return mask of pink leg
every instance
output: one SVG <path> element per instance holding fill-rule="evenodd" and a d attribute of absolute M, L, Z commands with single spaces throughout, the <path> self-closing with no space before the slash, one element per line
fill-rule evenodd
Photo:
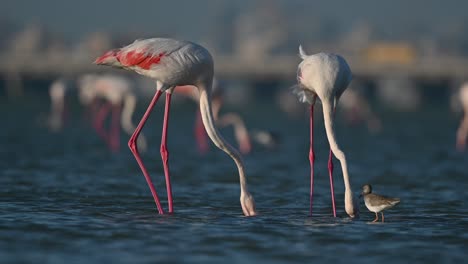
<path fill-rule="evenodd" d="M 313 185 L 314 171 L 314 167 L 315 155 L 313 149 L 313 129 L 314 125 L 313 124 L 314 106 L 316 98 L 315 96 L 313 102 L 310 108 L 310 145 L 309 158 L 311 170 L 310 177 L 310 217 L 312 214 L 313 192 Z"/>
<path fill-rule="evenodd" d="M 109 144 L 110 139 L 107 134 L 104 128 L 104 123 L 106 118 L 109 113 L 111 108 L 111 104 L 109 103 L 104 103 L 101 107 L 97 112 L 96 116 L 93 121 L 93 126 L 95 129 L 97 133 L 106 143 L 107 144 Z"/>
<path fill-rule="evenodd" d="M 167 147 L 167 135 L 169 116 L 170 107 L 171 99 L 171 93 L 166 93 L 166 101 L 163 128 L 161 143 L 160 150 L 164 168 L 165 175 L 168 200 L 169 213 L 173 213 L 173 203 L 172 190 L 171 186 L 169 168 L 168 161 L 169 153 Z"/>
<path fill-rule="evenodd" d="M 333 170 L 334 168 L 333 163 L 333 159 L 332 161 L 333 155 L 332 150 L 330 150 L 329 155 L 328 165 L 330 181 L 332 202 L 333 214 L 334 217 L 336 217 L 336 212 L 334 194 L 333 175 Z"/>
<path fill-rule="evenodd" d="M 136 143 L 139 135 L 149 116 L 157 101 L 162 93 L 161 90 L 157 90 L 154 96 L 143 117 L 138 125 L 136 129 L 130 138 L 128 145 L 141 169 L 153 196 L 155 202 L 159 212 L 159 214 L 164 214 L 161 204 L 156 191 L 150 177 L 148 172 L 144 165 L 142 160 L 138 151 L 137 145 Z"/>
<path fill-rule="evenodd" d="M 242 139 L 239 145 L 239 149 L 242 154 L 246 154 L 250 153 L 252 148 L 250 138 L 248 135 L 246 137 Z"/>
<path fill-rule="evenodd" d="M 93 127 L 95 126 L 94 122 L 96 118 L 94 117 L 98 115 L 99 110 L 103 104 L 99 104 L 101 103 L 96 99 L 95 99 L 87 106 L 86 111 L 85 120 L 86 122 L 90 122 Z"/>
<path fill-rule="evenodd" d="M 109 139 L 109 143 L 110 147 L 113 152 L 117 152 L 120 148 L 120 118 L 121 106 L 119 105 L 114 105 L 112 111 L 112 120 L 110 134 Z"/>
<path fill-rule="evenodd" d="M 203 154 L 207 153 L 209 149 L 209 146 L 207 138 L 207 134 L 203 125 L 200 111 L 199 108 L 196 115 L 195 128 L 195 136 L 199 152 Z"/>

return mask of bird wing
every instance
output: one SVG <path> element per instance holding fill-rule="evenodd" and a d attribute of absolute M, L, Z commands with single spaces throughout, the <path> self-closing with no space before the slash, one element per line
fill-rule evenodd
<path fill-rule="evenodd" d="M 371 193 L 372 194 L 368 194 L 369 197 L 368 202 L 371 206 L 377 206 L 388 205 L 392 206 L 400 202 L 400 199 L 398 198 L 392 198 L 384 196 Z"/>
<path fill-rule="evenodd" d="M 179 41 L 171 39 L 157 38 L 152 38 L 154 39 L 137 40 L 133 43 L 125 47 L 121 48 L 117 55 L 117 57 L 121 64 L 126 67 L 138 67 L 142 69 L 148 69 L 155 64 L 159 64 L 162 58 L 169 55 L 187 45 L 188 43 L 183 41 Z"/>

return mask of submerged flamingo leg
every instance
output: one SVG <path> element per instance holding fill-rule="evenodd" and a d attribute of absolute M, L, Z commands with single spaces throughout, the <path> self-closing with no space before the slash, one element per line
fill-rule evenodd
<path fill-rule="evenodd" d="M 128 145 L 141 169 L 153 196 L 155 202 L 158 209 L 159 214 L 164 214 L 159 198 L 150 177 L 148 172 L 144 165 L 142 160 L 138 151 L 137 145 L 136 143 L 139 135 L 149 116 L 157 101 L 162 93 L 162 90 L 157 90 L 144 115 L 133 134 L 130 138 Z"/>
<path fill-rule="evenodd" d="M 313 124 L 314 106 L 316 98 L 317 97 L 314 97 L 313 102 L 310 107 L 310 145 L 309 158 L 311 170 L 310 177 L 310 217 L 312 214 L 313 194 L 313 185 L 314 171 L 314 167 L 315 155 L 313 149 L 313 130 L 314 126 Z"/>
<path fill-rule="evenodd" d="M 110 134 L 110 138 L 109 142 L 111 150 L 115 152 L 117 152 L 120 148 L 120 122 L 121 106 L 119 105 L 114 105 L 112 111 L 112 120 Z"/>
<path fill-rule="evenodd" d="M 164 119 L 162 136 L 160 150 L 164 168 L 166 183 L 167 192 L 168 200 L 169 213 L 173 213 L 173 201 L 171 184 L 170 179 L 170 175 L 168 161 L 169 153 L 167 147 L 167 134 L 169 117 L 171 98 L 171 94 L 170 92 L 166 92 L 166 97 L 165 112 Z"/>
<path fill-rule="evenodd" d="M 336 217 L 336 211 L 334 194 L 333 175 L 333 171 L 334 167 L 333 162 L 333 154 L 331 148 L 329 154 L 328 167 L 329 171 L 330 185 L 332 202 L 333 216 Z"/>

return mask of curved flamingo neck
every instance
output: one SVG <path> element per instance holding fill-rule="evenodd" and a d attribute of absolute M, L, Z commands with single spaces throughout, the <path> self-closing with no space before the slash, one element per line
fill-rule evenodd
<path fill-rule="evenodd" d="M 134 95 L 133 95 L 127 94 L 129 95 L 125 95 L 123 101 L 123 105 L 121 117 L 121 123 L 123 130 L 131 135 L 135 129 L 135 127 L 131 119 L 135 109 L 136 105 L 136 99 Z"/>
<path fill-rule="evenodd" d="M 244 165 L 242 158 L 238 151 L 234 148 L 224 139 L 216 128 L 211 107 L 210 100 L 210 95 L 205 84 L 197 85 L 198 89 L 199 87 L 200 102 L 199 104 L 203 123 L 205 127 L 207 133 L 210 138 L 217 147 L 222 150 L 226 153 L 234 160 L 236 164 L 238 169 L 240 182 L 241 194 L 245 193 L 246 194 L 248 193 L 248 189 L 246 179 Z"/>
<path fill-rule="evenodd" d="M 323 111 L 325 127 L 328 140 L 333 153 L 340 162 L 342 169 L 343 177 L 345 188 L 345 210 L 350 216 L 354 217 L 357 209 L 354 204 L 353 198 L 348 171 L 346 158 L 344 153 L 339 147 L 337 143 L 334 131 L 333 120 L 333 106 L 331 106 L 335 103 L 331 100 L 322 100 Z"/>

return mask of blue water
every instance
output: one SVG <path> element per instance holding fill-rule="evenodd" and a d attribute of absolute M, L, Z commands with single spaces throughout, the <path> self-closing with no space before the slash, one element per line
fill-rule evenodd
<path fill-rule="evenodd" d="M 122 136 L 122 150 L 113 155 L 80 117 L 80 107 L 72 108 L 65 130 L 59 133 L 51 133 L 41 123 L 41 118 L 48 110 L 47 97 L 39 96 L 8 100 L 1 97 L 0 110 L 0 240 L 0 259 L 2 263 L 243 263 L 338 263 L 450 263 L 463 261 L 467 258 L 468 196 L 468 154 L 454 152 L 455 132 L 458 120 L 443 106 L 427 108 L 415 113 L 396 113 L 380 109 L 384 130 L 377 134 L 370 134 L 364 126 L 347 126 L 340 120 L 337 125 L 339 142 L 347 155 L 353 190 L 358 195 L 361 184 L 372 183 L 375 192 L 402 198 L 402 203 L 386 212 L 386 223 L 370 224 L 374 217 L 361 202 L 361 218 L 350 220 L 344 212 L 343 194 L 344 190 L 339 162 L 335 160 L 335 187 L 338 217 L 332 218 L 327 168 L 327 145 L 321 119 L 316 120 L 316 154 L 317 158 L 313 217 L 308 217 L 308 118 L 289 119 L 272 104 L 261 103 L 239 109 L 252 128 L 273 129 L 282 136 L 282 144 L 275 152 L 257 148 L 245 158 L 250 189 L 256 200 L 259 217 L 243 218 L 239 202 L 239 187 L 236 167 L 229 157 L 212 146 L 208 155 L 200 156 L 196 150 L 192 134 L 194 105 L 174 105 L 170 126 L 169 146 L 175 209 L 175 215 L 158 215 L 145 180 L 126 145 L 127 136 Z M 149 139 L 150 151 L 143 156 L 166 208 L 164 177 L 159 151 L 162 110 L 159 105 L 144 131 Z M 221 131 L 232 142 L 232 131 L 225 129 Z M 140 116 L 145 103 L 141 101 Z"/>

